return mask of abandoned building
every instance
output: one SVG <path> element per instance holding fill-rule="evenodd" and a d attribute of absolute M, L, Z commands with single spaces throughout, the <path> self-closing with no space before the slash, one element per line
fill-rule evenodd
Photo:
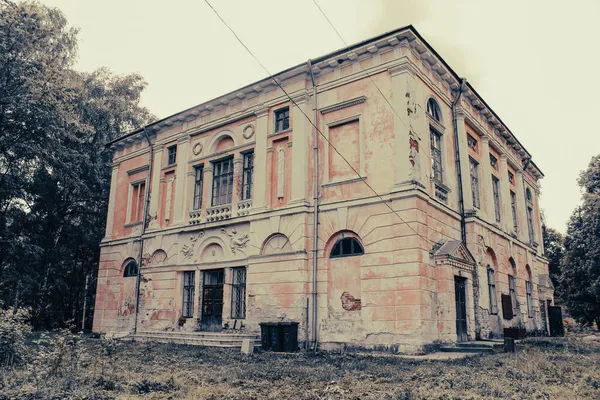
<path fill-rule="evenodd" d="M 512 132 L 466 80 L 461 79 L 411 25 L 309 61 L 126 134 L 111 143 L 114 154 L 106 235 L 102 240 L 93 331 L 131 333 L 135 331 L 237 331 L 257 334 L 261 322 L 290 321 L 299 322 L 299 340 L 328 349 L 344 346 L 410 352 L 435 342 L 453 342 L 503 336 L 503 328 L 517 327 L 540 332 L 548 330 L 547 310 L 554 298 L 542 243 L 539 199 L 541 171 Z"/>

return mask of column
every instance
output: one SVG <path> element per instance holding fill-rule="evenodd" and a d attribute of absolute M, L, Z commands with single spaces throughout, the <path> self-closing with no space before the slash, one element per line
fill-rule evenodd
<path fill-rule="evenodd" d="M 539 256 L 544 254 L 543 236 L 542 231 L 542 223 L 539 204 L 539 196 L 540 192 L 538 188 L 535 188 L 534 199 L 534 207 L 535 207 L 534 211 L 536 218 L 534 219 L 536 234 L 536 242 L 539 244 L 538 251 Z"/>
<path fill-rule="evenodd" d="M 237 210 L 237 206 L 241 192 L 241 185 L 243 165 L 243 159 L 240 154 L 236 154 L 233 161 L 233 168 L 234 172 L 233 179 L 232 198 L 231 203 L 231 217 L 238 216 Z"/>
<path fill-rule="evenodd" d="M 502 230 L 508 233 L 513 232 L 513 224 L 511 204 L 510 191 L 508 177 L 508 171 L 507 158 L 506 154 L 500 154 L 500 196 L 502 220 L 501 223 Z"/>
<path fill-rule="evenodd" d="M 394 161 L 393 159 L 395 187 L 399 188 L 403 186 L 410 185 L 415 178 L 413 175 L 420 175 L 420 171 L 416 174 L 413 173 L 412 166 L 409 159 L 410 151 L 409 128 L 409 124 L 399 120 L 397 116 L 391 114 L 390 118 L 393 118 L 394 136 Z M 407 101 L 411 101 L 409 97 L 414 91 L 412 91 L 414 78 L 413 74 L 405 66 L 390 70 L 392 86 L 392 105 L 395 110 L 407 110 Z M 423 139 L 419 143 L 420 152 L 423 152 Z M 424 117 L 424 112 L 418 114 Z M 425 132 L 420 132 L 420 135 L 425 135 Z M 427 168 L 423 164 L 421 168 Z M 428 140 L 424 143 L 429 143 Z"/>
<path fill-rule="evenodd" d="M 517 183 L 517 191 L 516 195 L 517 201 L 517 215 L 518 231 L 518 236 L 520 240 L 529 243 L 528 231 L 528 227 L 526 213 L 525 193 L 524 189 L 523 174 L 523 170 L 518 170 L 516 175 Z"/>
<path fill-rule="evenodd" d="M 199 310 L 201 306 L 200 302 L 201 296 L 200 292 L 201 288 L 200 281 L 201 283 L 202 271 L 197 269 L 194 274 L 195 281 L 194 284 L 194 306 L 193 317 L 196 322 L 196 325 L 199 325 L 199 314 L 200 316 Z"/>
<path fill-rule="evenodd" d="M 482 150 L 481 171 L 483 176 L 480 177 L 481 182 L 482 208 L 484 208 L 483 204 L 485 203 L 485 207 L 483 215 L 485 215 L 488 222 L 492 223 L 496 223 L 495 214 L 495 210 L 493 194 L 492 178 L 489 149 L 489 137 L 485 135 L 481 137 Z"/>
<path fill-rule="evenodd" d="M 109 198 L 107 219 L 105 235 L 105 239 L 111 239 L 113 230 L 115 205 L 117 187 L 119 163 L 117 163 L 112 165 L 112 169 Z"/>
<path fill-rule="evenodd" d="M 204 171 L 203 187 L 202 196 L 202 220 L 206 221 L 207 214 L 206 210 L 212 206 L 212 201 L 213 179 L 213 164 L 210 162 L 205 163 L 203 171 Z"/>
<path fill-rule="evenodd" d="M 292 148 L 292 175 L 291 200 L 289 204 L 297 203 L 307 205 L 308 181 L 308 143 L 309 137 L 312 131 L 312 126 L 305 116 L 305 114 L 312 118 L 307 95 L 303 95 L 294 99 L 298 107 L 293 107 L 292 121 L 293 125 Z"/>
<path fill-rule="evenodd" d="M 149 215 L 150 221 L 148 226 L 148 230 L 159 229 L 158 218 L 159 196 L 160 180 L 162 161 L 162 156 L 163 148 L 162 145 L 154 148 L 152 171 L 152 175 L 150 185 L 150 206 Z"/>
<path fill-rule="evenodd" d="M 255 178 L 253 192 L 253 212 L 260 212 L 266 210 L 266 197 L 267 165 L 267 144 L 268 122 L 268 108 L 264 108 L 256 112 L 256 124 L 255 137 L 256 139 L 254 155 L 254 176 Z"/>
<path fill-rule="evenodd" d="M 469 151 L 467 140 L 467 135 L 465 127 L 465 122 L 464 115 L 461 115 L 457 109 L 458 144 L 460 155 L 460 165 L 462 181 L 463 195 L 463 202 L 465 213 L 474 209 L 471 185 L 470 170 Z"/>
<path fill-rule="evenodd" d="M 186 209 L 187 211 L 186 202 L 187 198 L 186 193 L 186 187 L 187 179 L 186 175 L 188 167 L 190 137 L 187 136 L 178 140 L 177 151 L 176 182 L 175 182 L 174 215 L 173 222 L 175 225 L 182 224 L 184 221 Z"/>

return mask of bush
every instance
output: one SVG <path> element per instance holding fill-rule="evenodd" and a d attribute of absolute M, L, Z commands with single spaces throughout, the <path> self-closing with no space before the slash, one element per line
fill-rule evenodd
<path fill-rule="evenodd" d="M 29 324 L 30 316 L 29 310 L 25 309 L 18 309 L 15 311 L 8 309 L 0 309 L 0 368 L 10 368 L 17 364 L 22 362 L 27 351 L 25 343 L 26 337 L 31 330 L 31 325 Z"/>

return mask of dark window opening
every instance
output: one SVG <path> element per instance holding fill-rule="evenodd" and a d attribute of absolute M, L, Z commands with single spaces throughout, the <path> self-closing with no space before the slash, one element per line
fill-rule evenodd
<path fill-rule="evenodd" d="M 433 179 L 438 182 L 442 182 L 443 180 L 442 154 L 441 147 L 441 136 L 438 132 L 433 129 L 430 130 L 431 154 L 431 158 Z"/>
<path fill-rule="evenodd" d="M 441 111 L 439 106 L 437 102 L 432 98 L 429 98 L 427 104 L 427 112 L 435 121 L 440 122 L 441 122 Z"/>
<path fill-rule="evenodd" d="M 130 261 L 129 261 L 124 270 L 123 277 L 133 277 L 137 276 L 138 272 L 138 269 L 136 261 L 132 260 Z"/>
<path fill-rule="evenodd" d="M 194 309 L 195 285 L 195 271 L 184 271 L 183 296 L 183 302 L 182 317 L 189 318 L 193 317 Z"/>
<path fill-rule="evenodd" d="M 500 222 L 501 220 L 501 209 L 500 194 L 499 179 L 494 176 L 492 176 L 493 190 L 493 194 L 495 213 L 496 222 Z"/>
<path fill-rule="evenodd" d="M 142 221 L 143 217 L 144 206 L 145 192 L 145 182 L 139 182 L 132 184 L 132 193 L 130 215 L 130 223 Z"/>
<path fill-rule="evenodd" d="M 198 166 L 194 168 L 195 178 L 193 198 L 193 210 L 200 210 L 202 206 L 203 179 L 204 173 L 203 166 Z"/>
<path fill-rule="evenodd" d="M 495 278 L 494 271 L 490 266 L 487 271 L 488 273 L 488 285 L 490 305 L 490 314 L 497 314 L 498 310 L 496 292 Z"/>
<path fill-rule="evenodd" d="M 231 315 L 232 319 L 244 319 L 246 315 L 246 267 L 240 268 L 233 268 L 232 271 L 233 275 L 232 286 L 232 292 Z"/>
<path fill-rule="evenodd" d="M 233 170 L 233 159 L 231 158 L 219 161 L 213 163 L 213 183 L 212 202 L 212 206 L 218 206 L 227 204 L 231 204 L 232 197 L 233 179 L 234 175 Z"/>
<path fill-rule="evenodd" d="M 167 165 L 171 165 L 176 163 L 177 146 L 175 145 L 174 145 L 167 148 L 168 156 L 168 160 Z"/>
<path fill-rule="evenodd" d="M 477 153 L 478 151 L 478 143 L 476 139 L 472 136 L 469 134 L 467 134 L 467 143 L 469 148 L 470 148 Z"/>
<path fill-rule="evenodd" d="M 490 164 L 493 169 L 498 170 L 498 161 L 496 157 L 494 155 L 490 154 Z"/>
<path fill-rule="evenodd" d="M 516 311 L 517 305 L 517 301 L 515 287 L 515 278 L 513 275 L 509 275 L 508 277 L 509 289 L 509 293 L 513 311 Z"/>
<path fill-rule="evenodd" d="M 527 304 L 528 316 L 529 318 L 533 318 L 533 289 L 533 283 L 530 281 L 526 281 L 526 294 Z"/>
<path fill-rule="evenodd" d="M 243 154 L 243 160 L 242 183 L 242 193 L 241 200 L 248 200 L 252 198 L 253 171 L 253 152 Z"/>
<path fill-rule="evenodd" d="M 275 132 L 285 131 L 285 130 L 289 129 L 289 107 L 286 107 L 279 110 L 275 111 Z"/>
<path fill-rule="evenodd" d="M 511 199 L 511 204 L 513 223 L 513 228 L 516 235 L 518 228 L 517 208 L 516 199 L 516 195 L 515 193 L 511 191 L 510 193 Z"/>
<path fill-rule="evenodd" d="M 356 238 L 352 237 L 346 237 L 338 240 L 335 244 L 330 254 L 330 258 L 337 258 L 355 256 L 364 254 L 364 250 L 362 245 Z"/>
<path fill-rule="evenodd" d="M 478 178 L 478 163 L 470 157 L 470 172 L 471 184 L 472 194 L 473 206 L 478 209 L 480 208 L 480 192 Z"/>

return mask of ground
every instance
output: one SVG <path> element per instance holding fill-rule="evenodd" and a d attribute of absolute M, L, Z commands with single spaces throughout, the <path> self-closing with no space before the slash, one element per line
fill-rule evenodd
<path fill-rule="evenodd" d="M 70 354 L 58 364 L 52 358 L 52 351 L 33 359 L 30 365 L 3 372 L 0 378 L 0 399 L 61 399 L 66 398 L 89 399 L 370 399 L 600 399 L 600 344 L 599 337 L 572 336 L 565 339 L 527 339 L 517 354 L 498 354 L 451 360 L 423 360 L 385 354 L 333 353 L 309 353 L 283 354 L 263 353 L 247 356 L 233 350 L 152 343 L 128 343 L 91 339 L 86 339 L 55 354 Z"/>

